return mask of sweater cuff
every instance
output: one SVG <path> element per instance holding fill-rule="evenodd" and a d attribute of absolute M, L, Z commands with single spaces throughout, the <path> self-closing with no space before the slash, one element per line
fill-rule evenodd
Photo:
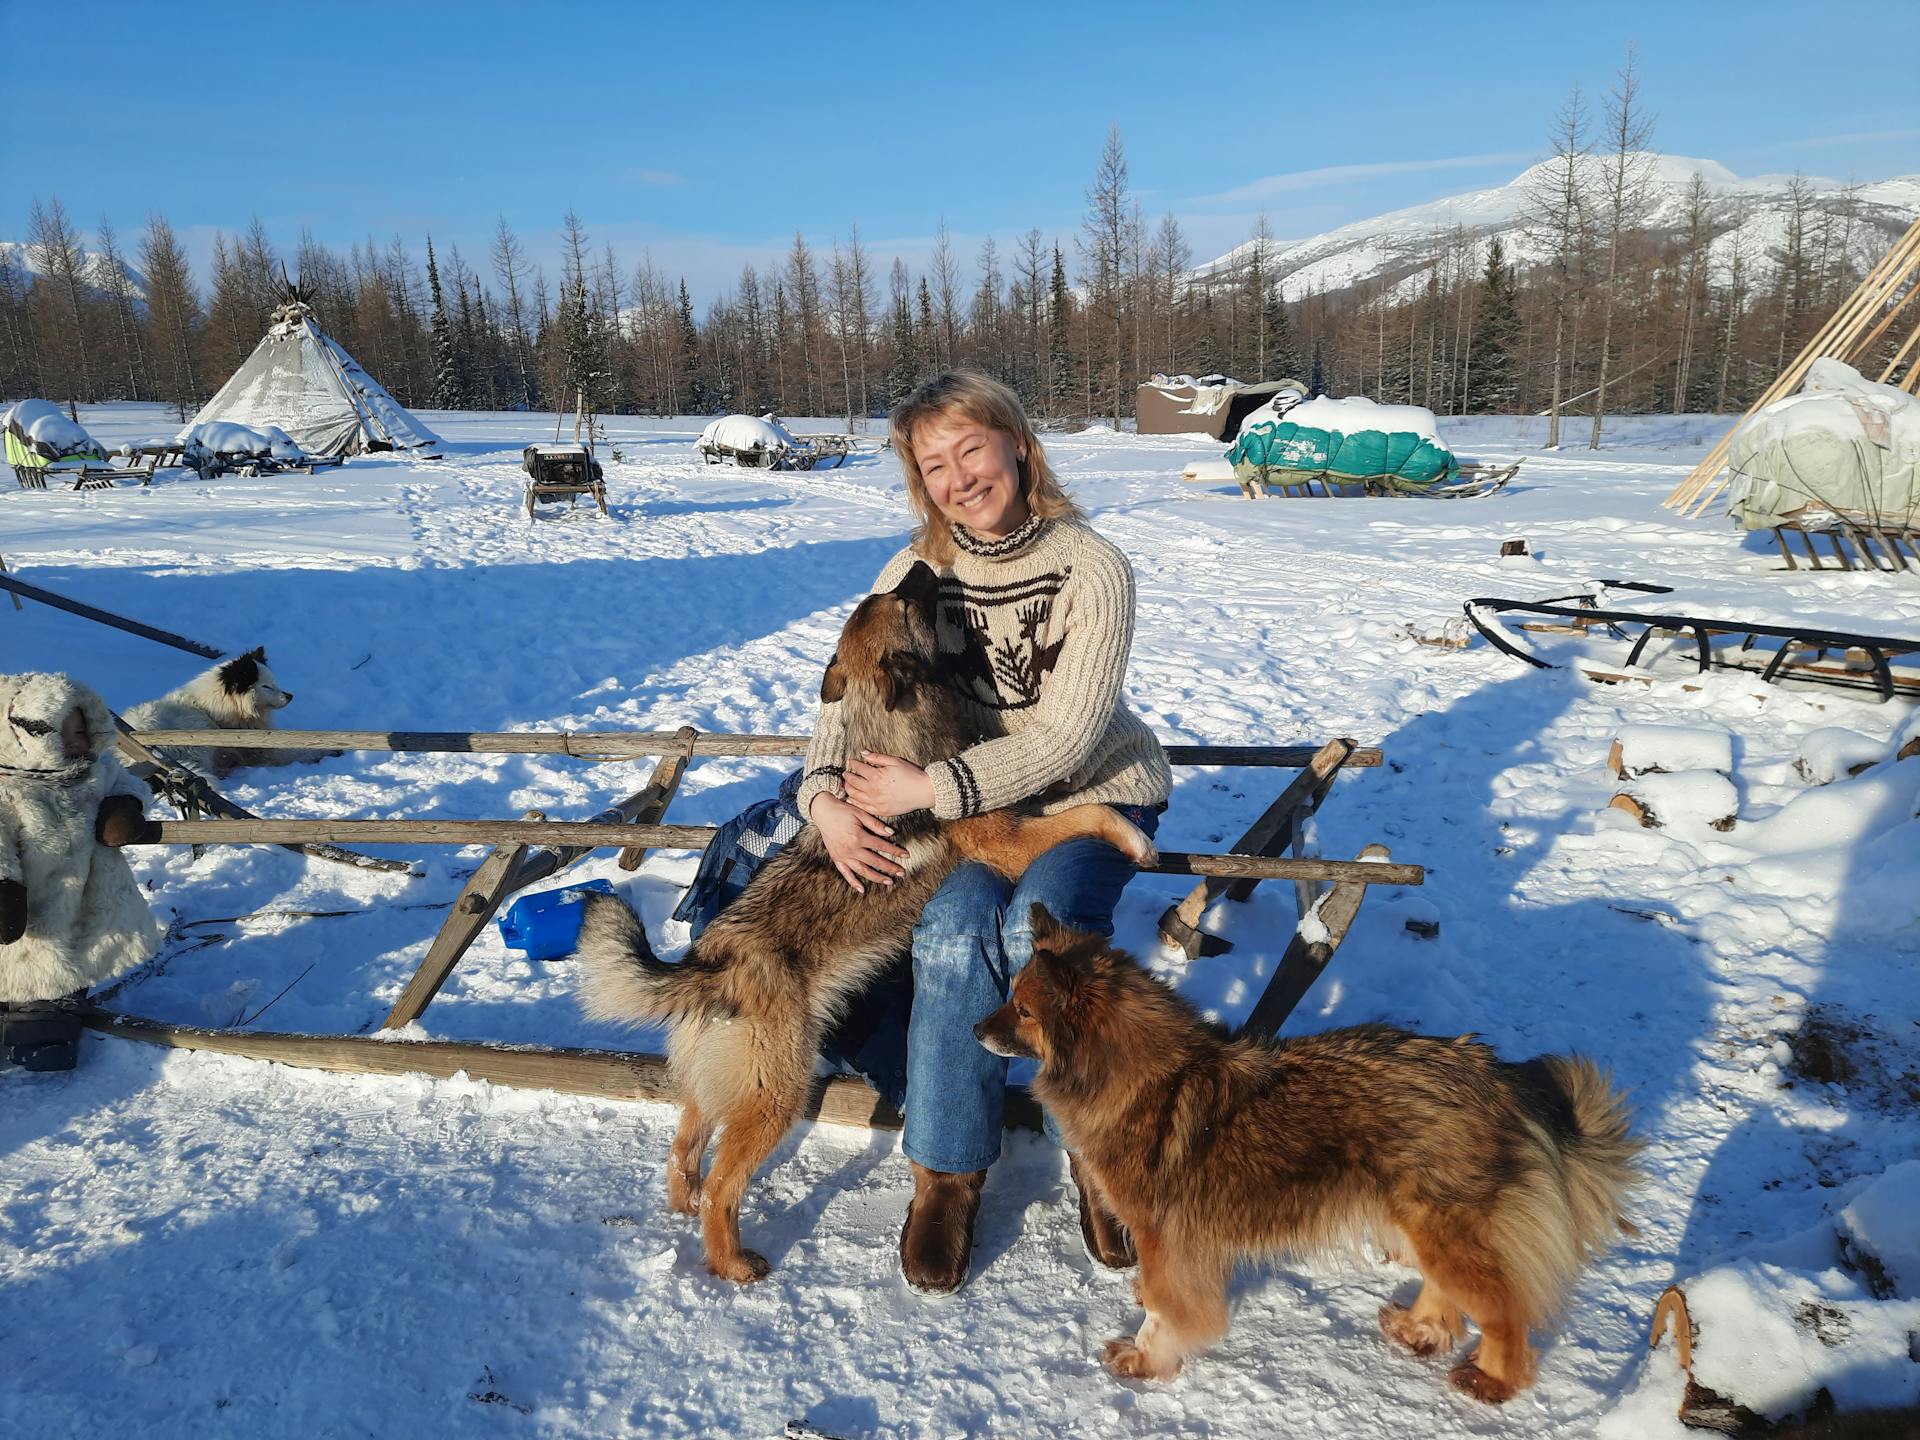
<path fill-rule="evenodd" d="M 980 788 L 971 768 L 964 759 L 956 757 L 949 760 L 937 762 L 927 767 L 927 773 L 933 785 L 934 797 L 932 812 L 936 819 L 949 820 L 963 818 L 981 813 L 982 808 Z"/>
<path fill-rule="evenodd" d="M 803 819 L 810 822 L 810 812 L 813 801 L 822 793 L 830 793 L 839 798 L 844 798 L 843 767 L 825 765 L 814 768 L 806 773 L 795 795 L 795 803 Z"/>

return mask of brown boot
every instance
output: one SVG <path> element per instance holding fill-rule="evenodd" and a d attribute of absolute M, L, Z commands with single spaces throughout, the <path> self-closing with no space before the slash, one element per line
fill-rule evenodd
<path fill-rule="evenodd" d="M 912 1288 L 926 1293 L 948 1293 L 958 1289 L 968 1277 L 974 1228 L 986 1171 L 952 1174 L 930 1170 L 910 1160 L 915 1190 L 900 1237 L 900 1256 L 903 1275 Z"/>
<path fill-rule="evenodd" d="M 1138 1264 L 1136 1249 L 1130 1232 L 1097 1196 L 1076 1154 L 1069 1152 L 1070 1172 L 1078 1193 L 1079 1221 L 1084 1244 L 1090 1257 L 1108 1268 L 1125 1269 Z"/>

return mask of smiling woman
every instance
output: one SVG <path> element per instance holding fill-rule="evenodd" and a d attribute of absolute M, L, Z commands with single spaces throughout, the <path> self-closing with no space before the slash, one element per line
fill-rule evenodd
<path fill-rule="evenodd" d="M 939 680 L 964 698 L 979 739 L 958 755 L 923 768 L 893 755 L 849 752 L 838 704 L 823 704 L 797 797 L 848 885 L 889 884 L 903 869 L 886 819 L 920 809 L 951 820 L 1021 803 L 1047 814 L 1092 801 L 1114 806 L 1151 836 L 1171 788 L 1167 763 L 1153 734 L 1123 703 L 1122 684 L 1134 629 L 1134 574 L 1124 554 L 1092 531 L 1053 475 L 1042 445 L 1013 393 L 995 380 L 958 371 L 922 383 L 891 415 L 891 432 L 918 524 L 911 543 L 884 568 L 873 589 L 888 591 L 920 560 L 938 573 Z M 1114 905 L 1134 870 L 1127 858 L 1101 841 L 1078 840 L 1043 853 L 1014 886 L 979 863 L 960 866 L 927 903 L 912 939 L 913 1001 L 906 1035 L 904 1148 L 912 1165 L 916 1190 L 901 1237 L 901 1266 L 910 1285 L 930 1293 L 954 1290 L 968 1275 L 973 1226 L 986 1171 L 999 1153 L 1007 1062 L 976 1043 L 971 1027 L 1003 1003 L 1011 977 L 1031 955 L 1030 909 L 1037 901 L 1083 930 L 1110 935 Z M 1091 1253 L 1110 1265 L 1133 1263 L 1126 1233 L 1082 1192 L 1080 1220 Z"/>

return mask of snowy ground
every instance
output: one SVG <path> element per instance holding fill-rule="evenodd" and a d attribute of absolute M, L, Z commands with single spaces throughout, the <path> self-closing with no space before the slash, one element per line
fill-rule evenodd
<path fill-rule="evenodd" d="M 1673 583 L 1670 608 L 1920 635 L 1920 579 L 1782 572 L 1770 551 L 1658 504 L 1722 428 L 1692 417 L 1620 421 L 1607 450 L 1540 454 L 1537 422 L 1490 418 L 1446 427 L 1455 447 L 1484 458 L 1529 457 L 1506 493 L 1478 501 L 1264 500 L 1179 483 L 1179 468 L 1218 446 L 1095 430 L 1048 441 L 1065 481 L 1140 576 L 1131 698 L 1167 741 L 1294 744 L 1342 734 L 1385 747 L 1390 766 L 1345 777 L 1317 823 L 1321 851 L 1347 857 L 1373 839 L 1429 869 L 1423 890 L 1376 892 L 1290 1032 L 1371 1019 L 1484 1036 L 1513 1057 L 1578 1046 L 1631 1087 L 1651 1179 L 1633 1201 L 1641 1233 L 1592 1269 L 1544 1347 L 1538 1388 L 1491 1412 L 1379 1338 L 1374 1312 L 1414 1280 L 1389 1265 L 1305 1260 L 1239 1278 L 1232 1335 L 1169 1387 L 1116 1384 L 1096 1363 L 1101 1341 L 1138 1323 L 1126 1280 L 1084 1259 L 1058 1153 L 1018 1136 L 990 1179 L 972 1283 L 944 1304 L 905 1291 L 892 1252 L 910 1183 L 894 1135 L 820 1125 L 795 1132 L 749 1197 L 743 1224 L 776 1273 L 744 1291 L 705 1276 L 696 1234 L 661 1203 L 673 1110 L 426 1080 L 337 1077 L 90 1036 L 77 1073 L 0 1076 L 0 1433 L 56 1435 L 778 1435 L 794 1419 L 841 1436 L 1096 1434 L 1509 1436 L 1670 1430 L 1680 1382 L 1668 1348 L 1645 1360 L 1645 1327 L 1662 1286 L 1823 1224 L 1889 1167 L 1920 1152 L 1918 760 L 1869 772 L 1817 823 L 1764 824 L 1809 788 L 1791 766 L 1811 731 L 1840 727 L 1879 747 L 1912 719 L 1910 706 L 1763 689 L 1744 676 L 1605 687 L 1496 654 L 1417 646 L 1474 595 L 1553 596 L 1595 576 Z M 877 457 L 818 475 L 707 469 L 689 449 L 700 422 L 616 421 L 611 517 L 523 518 L 517 449 L 542 437 L 538 416 L 425 415 L 449 441 L 438 461 L 361 460 L 315 477 L 180 479 L 98 493 L 0 491 L 0 557 L 26 579 L 225 648 L 265 644 L 299 726 L 471 730 L 548 727 L 805 732 L 836 627 L 906 529 L 896 467 Z M 135 869 L 173 928 L 166 950 L 113 1003 L 166 1021 L 352 1034 L 376 1028 L 482 851 L 421 853 L 420 877 L 374 875 L 262 849 L 139 851 Z M 228 792 L 267 816 L 585 816 L 638 786 L 649 766 L 528 757 L 348 755 L 310 766 L 240 772 Z M 1726 728 L 1742 822 L 1732 833 L 1640 830 L 1615 811 L 1604 756 L 1623 724 Z M 571 1044 L 631 1043 L 578 1017 L 565 967 L 528 964 L 487 931 L 424 1019 L 433 1037 Z M 72 670 L 122 708 L 186 679 L 195 659 L 46 609 L 0 603 L 0 668 Z M 1250 1006 L 1293 926 L 1291 886 L 1214 917 L 1234 954 L 1161 971 L 1228 1020 Z M 1184 769 L 1159 839 L 1168 849 L 1223 849 L 1266 804 L 1284 775 Z M 780 765 L 718 759 L 694 765 L 671 819 L 715 822 L 772 788 Z M 658 855 L 631 881 L 601 855 L 574 873 L 617 879 L 659 933 L 692 859 Z M 1120 941 L 1145 956 L 1177 880 L 1143 876 L 1122 902 Z M 81 417 L 110 443 L 169 431 L 158 411 L 113 406 Z M 1802 1076 L 1818 1038 L 1847 1065 L 1842 1084 Z M 1866 1378 L 1898 1396 L 1919 1366 L 1874 1360 Z M 1438 939 L 1408 933 L 1407 918 L 1439 918 Z"/>

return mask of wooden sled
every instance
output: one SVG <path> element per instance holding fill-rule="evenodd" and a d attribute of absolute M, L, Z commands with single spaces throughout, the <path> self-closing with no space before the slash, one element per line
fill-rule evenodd
<path fill-rule="evenodd" d="M 1841 570 L 1849 571 L 1870 570 L 1882 573 L 1920 569 L 1920 529 L 1909 525 L 1877 523 L 1869 520 L 1842 517 L 1829 527 L 1809 527 L 1798 524 L 1784 524 L 1773 527 L 1773 534 L 1789 570 L 1800 569 L 1787 537 L 1797 534 L 1813 570 L 1826 569 L 1815 543 L 1816 537 L 1825 537 Z"/>
<path fill-rule="evenodd" d="M 1262 467 L 1252 476 L 1244 476 L 1199 462 L 1187 467 L 1182 476 L 1187 483 L 1204 484 L 1235 483 L 1245 498 L 1254 499 L 1275 495 L 1290 497 L 1314 497 L 1334 498 L 1361 496 L 1438 498 L 1468 498 L 1496 493 L 1518 473 L 1520 460 L 1504 466 L 1474 463 L 1460 467 L 1455 480 L 1443 485 L 1415 485 L 1390 478 L 1359 478 L 1331 472 Z"/>
<path fill-rule="evenodd" d="M 801 756 L 809 741 L 799 736 L 704 735 L 685 727 L 675 732 L 595 734 L 297 731 L 152 731 L 136 737 L 144 744 L 189 743 L 401 752 L 566 754 L 589 760 L 658 756 L 646 785 L 586 822 L 548 822 L 531 813 L 519 821 L 161 821 L 159 843 L 277 843 L 343 840 L 462 844 L 482 840 L 495 846 L 470 877 L 424 959 L 382 1024 L 386 1033 L 417 1021 L 507 896 L 570 867 L 595 849 L 621 846 L 620 867 L 637 869 L 648 848 L 703 849 L 715 828 L 665 825 L 664 816 L 692 758 L 721 755 Z M 1302 911 L 1316 909 L 1318 943 L 1295 941 L 1249 1017 L 1247 1028 L 1272 1033 L 1331 960 L 1370 884 L 1422 885 L 1421 866 L 1391 863 L 1384 846 L 1367 846 L 1358 862 L 1300 856 L 1299 823 L 1323 800 L 1341 769 L 1381 765 L 1380 750 L 1337 739 L 1316 748 L 1168 746 L 1172 764 L 1299 769 L 1300 773 L 1230 854 L 1161 853 L 1157 873 L 1193 874 L 1204 882 L 1162 921 L 1162 932 L 1191 953 L 1216 954 L 1228 947 L 1195 939 L 1201 911 L 1220 893 L 1243 901 L 1262 879 L 1292 879 Z M 452 1075 L 457 1072 L 505 1085 L 626 1099 L 671 1099 L 664 1056 L 649 1053 L 447 1042 L 394 1042 L 394 1037 L 284 1034 L 169 1025 L 95 1006 L 86 1022 L 101 1032 L 178 1048 L 206 1049 L 309 1068 L 356 1073 Z M 839 1075 L 818 1082 L 808 1114 L 837 1122 L 894 1129 L 902 1120 L 858 1077 Z M 1008 1122 L 1039 1128 L 1039 1108 L 1022 1089 L 1008 1092 Z"/>
<path fill-rule="evenodd" d="M 594 501 L 602 518 L 608 516 L 603 468 L 587 444 L 531 444 L 523 450 L 523 468 L 527 476 L 524 499 L 528 521 L 535 519 L 536 505 L 566 499 L 570 509 L 580 495 L 587 495 Z"/>

